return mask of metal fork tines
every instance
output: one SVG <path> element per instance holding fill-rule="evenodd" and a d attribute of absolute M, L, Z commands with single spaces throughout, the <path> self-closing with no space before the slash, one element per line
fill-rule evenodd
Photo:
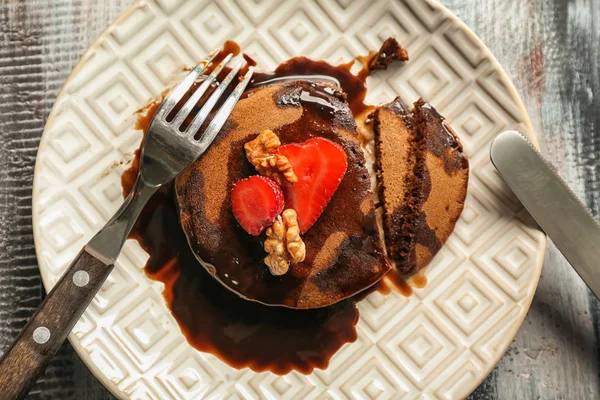
<path fill-rule="evenodd" d="M 212 65 L 213 56 L 206 63 L 202 63 L 195 67 L 182 82 L 175 87 L 163 101 L 163 108 L 158 110 L 154 117 L 166 120 L 175 111 L 176 115 L 168 122 L 177 127 L 184 133 L 195 133 L 203 124 L 221 97 L 233 80 L 238 74 L 243 64 L 241 61 L 235 65 L 221 82 L 216 82 L 218 76 L 232 59 L 233 54 L 227 54 L 218 65 L 214 66 L 211 72 L 208 76 L 202 74 L 207 71 L 209 65 Z M 188 120 L 192 115 L 198 103 L 215 82 L 219 84 L 210 95 L 190 124 L 184 130 L 184 122 Z M 180 108 L 176 109 L 177 104 L 183 100 L 185 95 L 191 90 L 195 82 L 203 75 L 203 80 Z M 251 66 L 238 86 L 243 92 L 252 75 L 252 68 Z M 237 102 L 238 96 L 233 104 Z"/>
<path fill-rule="evenodd" d="M 229 62 L 232 58 L 232 54 L 228 54 L 219 64 L 215 66 L 210 74 L 202 82 L 185 103 L 178 111 L 172 122 L 175 126 L 181 127 L 183 123 L 187 118 L 191 112 L 201 99 L 202 97 L 215 82 L 219 74 Z M 167 112 L 167 116 L 171 114 L 175 106 Z M 191 86 L 182 96 L 182 98 L 191 88 Z"/>
<path fill-rule="evenodd" d="M 241 70 L 243 63 L 238 61 L 221 82 L 217 82 L 219 74 L 225 69 L 232 58 L 232 54 L 226 55 L 218 65 L 212 65 L 218 51 L 216 49 L 212 56 L 192 69 L 184 79 L 167 95 L 155 114 L 146 133 L 141 155 L 140 172 L 132 193 L 141 192 L 150 193 L 149 187 L 154 190 L 172 179 L 190 165 L 207 149 L 223 126 L 252 77 L 254 68 L 250 67 L 227 97 L 223 99 L 224 94 Z M 113 230 L 121 230 L 116 221 L 111 220 L 104 229 L 85 247 L 98 253 L 104 252 L 109 248 L 121 248 L 114 242 L 121 236 Z M 199 101 L 208 94 L 213 84 L 218 84 L 193 117 Z M 211 114 L 214 115 L 206 128 L 199 132 Z M 181 127 L 193 116 L 192 120 L 182 132 Z M 195 87 L 194 84 L 202 77 L 203 81 Z M 114 253 L 110 257 L 116 259 L 118 252 Z M 172 113 L 176 113 L 172 119 L 167 119 Z M 123 207 L 128 205 L 130 194 Z M 213 71 L 206 75 L 211 66 Z M 183 102 L 187 94 L 190 98 Z M 183 103 L 179 109 L 177 105 Z M 222 105 L 217 106 L 220 100 Z"/>

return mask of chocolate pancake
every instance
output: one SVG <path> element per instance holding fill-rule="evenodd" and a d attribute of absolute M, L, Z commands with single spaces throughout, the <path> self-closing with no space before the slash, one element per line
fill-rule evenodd
<path fill-rule="evenodd" d="M 414 274 L 428 264 L 451 234 L 463 208 L 468 182 L 468 162 L 458 137 L 435 109 L 422 101 L 417 102 L 411 114 L 401 100 L 397 99 L 381 107 L 373 113 L 375 140 L 376 161 L 375 165 L 379 184 L 379 194 L 383 209 L 383 226 L 388 256 L 402 276 L 407 277 Z"/>
<path fill-rule="evenodd" d="M 208 271 L 225 286 L 247 299 L 267 304 L 303 309 L 325 307 L 360 292 L 376 283 L 389 269 L 376 223 L 369 174 L 365 166 L 365 159 L 358 142 L 355 122 L 341 90 L 328 83 L 296 80 L 278 82 L 258 87 L 247 92 L 235 108 L 227 123 L 205 154 L 176 180 L 176 194 L 182 226 L 192 250 Z M 346 151 L 349 168 L 327 207 L 317 221 L 302 237 L 306 245 L 306 257 L 304 262 L 292 265 L 286 274 L 278 277 L 271 275 L 263 260 L 266 254 L 263 248 L 264 235 L 253 237 L 239 227 L 231 211 L 230 192 L 235 182 L 257 173 L 245 157 L 244 144 L 266 129 L 274 130 L 283 144 L 303 142 L 314 137 L 323 137 L 340 145 Z"/>

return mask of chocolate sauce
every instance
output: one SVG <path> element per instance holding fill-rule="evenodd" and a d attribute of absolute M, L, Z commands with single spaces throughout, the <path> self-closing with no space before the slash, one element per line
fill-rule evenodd
<path fill-rule="evenodd" d="M 271 371 L 281 375 L 293 370 L 308 374 L 315 368 L 326 368 L 330 359 L 343 344 L 355 341 L 357 337 L 355 326 L 358 319 L 357 302 L 366 296 L 368 291 L 325 308 L 314 310 L 297 310 L 268 306 L 244 300 L 222 286 L 199 264 L 189 247 L 179 222 L 172 183 L 163 187 L 151 198 L 131 233 L 130 238 L 137 240 L 150 257 L 144 269 L 148 277 L 164 283 L 164 299 L 189 343 L 198 350 L 211 353 L 235 368 L 248 367 L 256 371 Z M 353 114 L 357 115 L 369 108 L 364 102 L 368 69 L 364 68 L 355 76 L 350 71 L 351 63 L 336 67 L 325 62 L 299 57 L 282 64 L 272 73 L 256 73 L 252 84 L 257 85 L 270 79 L 284 79 L 291 75 L 323 75 L 335 78 L 346 93 Z M 134 184 L 139 168 L 139 149 L 130 167 L 121 177 L 124 194 L 128 194 Z M 149 105 L 138 120 L 136 128 L 146 131 L 160 102 Z M 325 113 L 337 111 L 326 107 L 318 97 L 304 95 L 300 92 L 300 100 L 322 108 Z M 227 42 L 213 64 L 217 64 L 229 52 L 239 54 L 239 46 L 233 42 Z M 406 282 L 397 281 L 401 293 L 408 295 Z M 389 287 L 379 283 L 375 288 L 389 294 Z M 366 65 L 369 59 L 359 61 Z"/>
<path fill-rule="evenodd" d="M 423 130 L 422 135 L 428 138 L 427 147 L 433 154 L 444 161 L 444 169 L 448 175 L 453 175 L 459 171 L 468 168 L 468 160 L 463 150 L 460 140 L 454 131 L 437 110 L 429 104 L 419 100 L 415 105 L 415 118 Z M 449 153 L 449 148 L 453 148 L 456 152 L 455 156 Z M 440 131 L 444 132 L 445 135 L 434 134 Z"/>
<path fill-rule="evenodd" d="M 375 290 L 384 295 L 391 294 L 392 290 L 406 297 L 411 296 L 413 292 L 413 288 L 409 285 L 403 275 L 396 269 L 391 269 L 385 276 L 375 287 Z"/>
<path fill-rule="evenodd" d="M 288 79 L 293 78 L 304 77 L 308 80 L 314 80 L 324 76 L 331 80 L 333 78 L 347 96 L 347 101 L 354 116 L 357 116 L 372 107 L 364 102 L 366 94 L 366 79 L 370 72 L 367 68 L 362 68 L 354 75 L 351 70 L 354 62 L 334 66 L 322 60 L 314 60 L 304 57 L 295 57 L 281 64 L 272 72 L 259 72 L 255 73 L 252 83 L 255 85 L 268 81 L 269 83 L 274 80 L 283 78 Z"/>
<path fill-rule="evenodd" d="M 237 56 L 240 52 L 240 48 L 239 44 L 234 41 L 228 40 L 221 46 L 221 51 L 216 55 L 212 62 L 215 65 L 219 64 L 228 54 L 232 54 L 233 56 Z"/>
<path fill-rule="evenodd" d="M 184 234 L 179 224 L 172 186 L 162 188 L 149 202 L 131 233 L 130 238 L 136 239 L 150 256 L 145 271 L 149 278 L 165 283 L 164 296 L 167 304 L 188 342 L 197 350 L 211 353 L 235 368 L 249 367 L 255 371 L 271 371 L 278 374 L 285 374 L 293 370 L 308 374 L 315 368 L 326 368 L 331 356 L 345 343 L 354 341 L 357 337 L 355 326 L 359 314 L 352 299 L 324 309 L 304 311 L 275 307 L 270 307 L 244 300 L 222 286 L 199 265 L 189 247 Z M 131 169 L 123 181 L 126 190 L 131 187 L 135 175 Z"/>
<path fill-rule="evenodd" d="M 375 289 L 382 294 L 387 295 L 393 290 L 402 295 L 408 297 L 412 295 L 414 288 L 419 289 L 425 288 L 428 282 L 426 276 L 420 273 L 415 274 L 409 278 L 410 284 L 409 284 L 404 276 L 396 269 L 391 269 L 385 276 L 376 286 Z"/>
<path fill-rule="evenodd" d="M 414 287 L 420 289 L 426 287 L 428 281 L 425 275 L 419 273 L 411 277 L 411 282 L 413 286 Z"/>

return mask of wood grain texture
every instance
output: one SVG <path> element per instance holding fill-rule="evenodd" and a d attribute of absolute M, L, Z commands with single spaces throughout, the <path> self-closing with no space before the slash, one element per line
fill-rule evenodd
<path fill-rule="evenodd" d="M 14 343 L 4 354 L 0 360 L 0 399 L 7 400 L 22 398 L 29 392 L 67 337 L 112 270 L 114 265 L 108 265 L 83 249 L 75 258 L 69 267 L 44 299 L 39 308 L 29 320 Z M 85 274 L 80 279 L 76 279 L 79 274 Z"/>
<path fill-rule="evenodd" d="M 9 0 L 0 2 L 0 351 L 4 351 L 16 337 L 23 326 L 42 300 L 43 292 L 35 255 L 31 223 L 31 192 L 34 166 L 37 148 L 46 118 L 62 84 L 81 55 L 89 45 L 132 1 L 105 0 L 97 2 L 64 0 L 48 2 Z M 44 376 L 30 394 L 31 399 L 107 399 L 112 397 L 90 373 L 69 344 L 65 344 L 49 365 Z"/>
<path fill-rule="evenodd" d="M 498 58 L 515 84 L 527 107 L 540 141 L 540 146 L 575 192 L 598 214 L 598 141 L 600 137 L 599 105 L 598 50 L 599 26 L 591 21 L 600 13 L 600 0 L 531 0 L 527 1 L 481 0 L 469 2 L 447 0 L 445 4 L 461 17 L 483 40 Z M 599 397 L 598 368 L 598 302 L 552 244 L 548 246 L 541 280 L 527 318 L 509 350 L 487 381 L 476 392 L 473 397 L 535 399 L 559 398 L 586 399 Z"/>
<path fill-rule="evenodd" d="M 80 56 L 99 33 L 134 0 L 56 0 L 45 2 L 33 0 L 3 0 L 0 4 L 0 352 L 7 348 L 41 300 L 43 295 L 35 255 L 31 226 L 31 187 L 36 151 L 45 120 L 61 85 Z M 466 22 L 487 44 L 511 77 L 524 100 L 539 137 L 542 150 L 548 155 L 563 177 L 596 214 L 600 214 L 600 84 L 599 25 L 600 0 L 442 0 L 444 4 Z M 585 399 L 600 397 L 599 360 L 600 305 L 551 243 L 548 248 L 541 281 L 528 316 L 509 351 L 485 382 L 471 395 L 472 399 L 526 399 L 551 398 Z M 99 384 L 79 359 L 70 346 L 65 344 L 29 397 L 33 399 L 112 399 L 110 393 Z"/>

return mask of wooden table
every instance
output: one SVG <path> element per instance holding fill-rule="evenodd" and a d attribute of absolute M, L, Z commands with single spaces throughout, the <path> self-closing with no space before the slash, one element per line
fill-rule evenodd
<path fill-rule="evenodd" d="M 34 249 L 31 221 L 31 193 L 34 163 L 39 139 L 48 114 L 60 87 L 83 52 L 103 29 L 131 4 L 134 0 L 25 0 L 2 0 L 0 7 L 0 350 L 7 347 L 39 303 L 43 295 Z M 466 22 L 488 45 L 512 78 L 526 105 L 540 139 L 541 147 L 574 190 L 596 214 L 600 213 L 600 53 L 600 10 L 600 0 L 444 0 L 444 4 Z M 503 359 L 473 395 L 473 399 L 533 399 L 544 398 L 590 399 L 600 397 L 600 379 L 599 356 L 600 304 L 551 243 L 547 250 L 541 281 L 526 321 Z M 112 395 L 94 378 L 67 342 L 29 397 L 48 399 L 111 399 Z"/>

